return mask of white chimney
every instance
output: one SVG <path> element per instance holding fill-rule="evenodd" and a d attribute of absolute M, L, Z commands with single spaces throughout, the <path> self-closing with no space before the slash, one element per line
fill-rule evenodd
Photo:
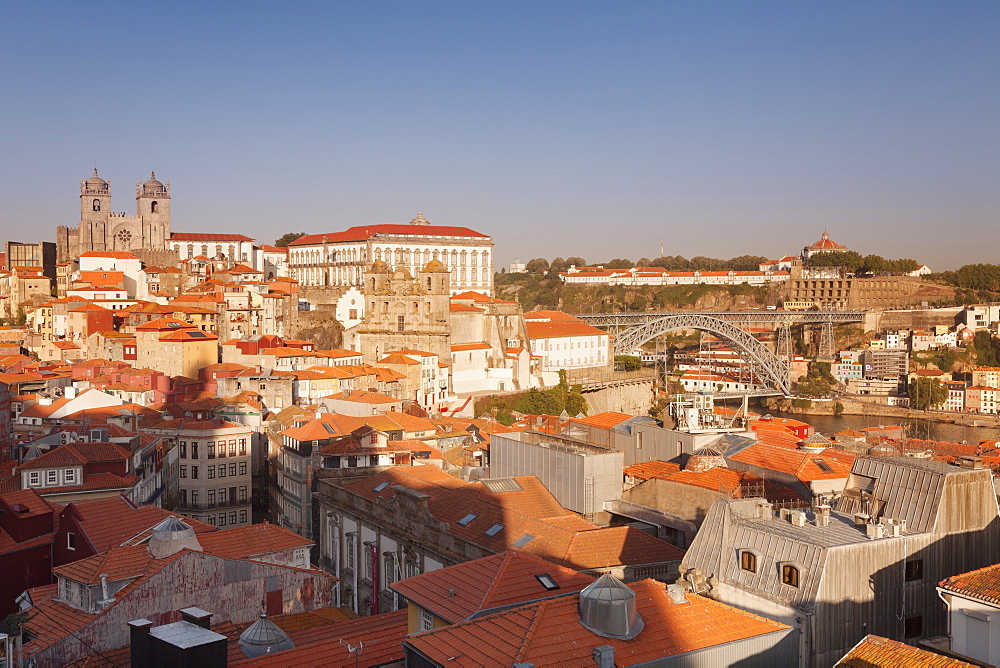
<path fill-rule="evenodd" d="M 77 394 L 77 390 L 75 386 L 69 386 L 64 389 L 63 397 L 67 399 L 72 399 L 76 398 Z"/>
<path fill-rule="evenodd" d="M 673 604 L 679 604 L 687 602 L 684 592 L 684 588 L 682 585 L 674 584 L 669 584 L 666 588 L 668 596 Z"/>

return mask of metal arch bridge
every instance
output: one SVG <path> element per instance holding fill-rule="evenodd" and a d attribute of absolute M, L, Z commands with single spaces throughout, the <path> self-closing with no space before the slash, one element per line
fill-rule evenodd
<path fill-rule="evenodd" d="M 735 312 L 731 311 L 719 312 L 708 311 L 690 312 L 673 311 L 669 312 L 601 313 L 575 314 L 575 317 L 597 327 L 617 326 L 615 327 L 642 325 L 662 318 L 677 316 L 685 313 L 705 316 L 728 322 L 747 324 L 759 323 L 780 324 L 811 324 L 860 322 L 864 320 L 865 312 L 859 311 L 782 311 L 755 310 Z"/>
<path fill-rule="evenodd" d="M 864 313 L 843 311 L 827 312 L 793 312 L 754 311 L 750 312 L 681 312 L 602 314 L 578 315 L 580 319 L 599 327 L 628 327 L 618 333 L 615 342 L 615 355 L 637 348 L 661 334 L 680 329 L 694 329 L 711 333 L 739 350 L 755 377 L 765 382 L 772 391 L 762 388 L 752 394 L 789 394 L 791 390 L 788 362 L 775 354 L 749 333 L 733 323 L 770 323 L 783 324 L 853 322 L 864 320 Z"/>

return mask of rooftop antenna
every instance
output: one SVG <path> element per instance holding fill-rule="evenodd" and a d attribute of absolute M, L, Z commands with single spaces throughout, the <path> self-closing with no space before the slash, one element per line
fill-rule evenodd
<path fill-rule="evenodd" d="M 665 242 L 661 241 L 660 256 L 661 258 L 664 257 L 664 243 Z"/>
<path fill-rule="evenodd" d="M 359 658 L 363 650 L 363 642 L 358 642 L 357 646 L 354 646 L 340 638 L 339 642 L 348 649 L 349 655 L 353 657 L 356 668 L 359 666 Z"/>

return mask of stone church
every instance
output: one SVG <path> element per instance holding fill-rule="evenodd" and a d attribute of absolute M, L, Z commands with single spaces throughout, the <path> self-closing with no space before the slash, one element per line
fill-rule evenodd
<path fill-rule="evenodd" d="M 154 172 L 149 180 L 136 186 L 136 215 L 112 212 L 110 182 L 100 178 L 96 169 L 91 177 L 81 182 L 80 193 L 81 218 L 77 228 L 57 227 L 57 263 L 72 261 L 86 251 L 126 251 L 136 253 L 167 250 L 170 236 L 170 187 L 157 180 Z"/>

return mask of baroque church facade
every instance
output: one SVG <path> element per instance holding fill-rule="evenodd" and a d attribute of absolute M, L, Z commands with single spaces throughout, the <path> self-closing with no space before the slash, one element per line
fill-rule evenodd
<path fill-rule="evenodd" d="M 89 251 L 116 251 L 137 252 L 167 250 L 170 237 L 170 187 L 157 180 L 154 172 L 149 180 L 136 186 L 136 215 L 113 212 L 111 208 L 111 187 L 109 182 L 100 177 L 96 169 L 91 177 L 80 182 L 80 223 L 74 228 L 63 226 L 57 227 L 57 263 L 68 262 Z"/>

